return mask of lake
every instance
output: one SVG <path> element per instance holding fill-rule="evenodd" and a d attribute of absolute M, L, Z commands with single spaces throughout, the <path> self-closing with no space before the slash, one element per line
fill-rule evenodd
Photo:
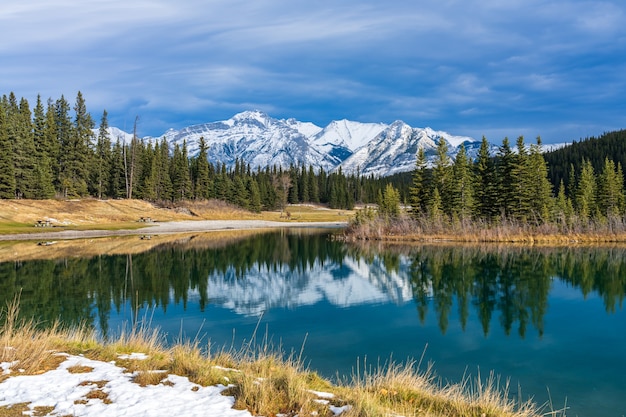
<path fill-rule="evenodd" d="M 143 253 L 0 263 L 0 296 L 3 306 L 21 291 L 21 315 L 37 318 L 42 327 L 58 318 L 68 324 L 88 323 L 104 335 L 113 335 L 124 325 L 141 319 L 161 328 L 170 340 L 199 338 L 215 347 L 241 347 L 244 342 L 269 340 L 287 352 L 303 352 L 306 365 L 329 379 L 351 374 L 355 368 L 424 357 L 422 368 L 429 362 L 442 381 L 459 382 L 467 375 L 487 377 L 491 371 L 510 382 L 512 396 L 531 397 L 540 405 L 552 400 L 554 409 L 568 406 L 567 416 L 626 416 L 626 312 L 623 305 L 626 292 L 626 248 L 432 245 L 400 246 L 347 245 L 329 238 L 333 231 L 296 229 L 268 232 L 216 242 L 202 234 L 163 244 Z"/>

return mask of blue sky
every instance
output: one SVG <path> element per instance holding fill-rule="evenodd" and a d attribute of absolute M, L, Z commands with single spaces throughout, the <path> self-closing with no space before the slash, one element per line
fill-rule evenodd
<path fill-rule="evenodd" d="M 486 136 L 492 143 L 524 134 L 528 143 L 540 134 L 546 143 L 570 141 L 626 127 L 626 3 L 621 0 L 599 1 L 557 0 L 376 0 L 304 0 L 85 0 L 7 0 L 0 9 L 0 95 L 12 92 L 34 104 L 37 97 L 58 99 L 62 93 L 73 105 L 77 91 L 82 91 L 89 110 L 98 124 L 104 108 L 108 111 L 110 124 L 131 132 L 135 116 L 139 116 L 138 134 L 159 136 L 169 128 L 226 119 L 241 111 L 259 109 L 277 118 L 293 118 L 323 126 L 336 119 L 389 123 L 400 119 L 415 127 L 430 127 L 457 135 Z"/>

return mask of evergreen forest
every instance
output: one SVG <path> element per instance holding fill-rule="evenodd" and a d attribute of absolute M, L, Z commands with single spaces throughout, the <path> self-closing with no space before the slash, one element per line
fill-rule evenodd
<path fill-rule="evenodd" d="M 110 137 L 106 109 L 102 114 L 98 129 L 87 108 L 82 92 L 78 92 L 73 107 L 64 97 L 44 103 L 39 96 L 32 110 L 28 101 L 11 93 L 0 100 L 0 199 L 95 198 L 133 198 L 159 202 L 199 199 L 219 199 L 252 211 L 271 210 L 298 203 L 322 203 L 332 208 L 351 209 L 357 203 L 378 205 L 382 214 L 396 216 L 401 204 L 410 205 L 413 217 L 446 222 L 465 222 L 469 220 L 491 223 L 511 220 L 538 225 L 549 223 L 564 224 L 622 220 L 626 208 L 622 167 L 626 156 L 626 131 L 606 133 L 599 138 L 589 138 L 552 152 L 541 153 L 541 138 L 529 146 L 518 136 L 514 147 L 505 137 L 495 156 L 490 153 L 490 145 L 483 136 L 477 158 L 471 159 L 462 147 L 453 161 L 448 155 L 447 142 L 440 141 L 434 162 L 427 164 L 424 149 L 418 151 L 415 171 L 384 178 L 355 174 L 345 175 L 341 170 L 328 172 L 313 166 L 267 167 L 254 169 L 240 161 L 233 167 L 207 161 L 208 144 L 200 137 L 197 156 L 188 156 L 187 143 L 171 145 L 164 138 L 153 142 L 139 139 L 134 132 L 128 144 Z"/>
<path fill-rule="evenodd" d="M 270 210 L 284 207 L 289 203 L 323 203 L 333 208 L 350 209 L 357 202 L 375 202 L 377 181 L 356 175 L 347 176 L 340 171 L 330 173 L 312 166 L 268 167 L 252 170 L 250 166 L 237 162 L 234 167 L 227 168 L 225 164 L 207 162 L 207 146 L 202 137 L 199 142 L 199 153 L 193 157 L 188 156 L 186 143 L 172 146 L 163 139 L 153 143 L 138 139 L 135 133 L 129 144 L 110 138 L 107 111 L 103 112 L 96 135 L 94 131 L 96 124 L 87 110 L 84 97 L 78 92 L 73 108 L 64 96 L 56 100 L 49 99 L 45 105 L 39 96 L 33 110 L 25 98 L 18 100 L 14 94 L 4 95 L 0 102 L 0 199 L 96 198 L 134 198 L 157 202 L 168 202 L 189 199 L 219 199 L 252 211 Z"/>

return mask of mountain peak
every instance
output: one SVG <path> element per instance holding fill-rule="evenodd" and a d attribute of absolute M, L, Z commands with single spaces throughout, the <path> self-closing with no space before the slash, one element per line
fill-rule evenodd
<path fill-rule="evenodd" d="M 427 128 L 413 128 L 399 119 L 391 124 L 358 122 L 345 119 L 331 121 L 324 129 L 310 122 L 302 122 L 292 118 L 276 119 L 259 110 L 249 110 L 233 115 L 231 119 L 189 126 L 179 130 L 170 129 L 163 136 L 171 145 L 185 141 L 190 155 L 197 155 L 199 139 L 203 137 L 208 147 L 208 160 L 215 164 L 220 163 L 232 168 L 238 160 L 255 168 L 263 168 L 276 165 L 287 169 L 290 165 L 322 168 L 328 172 L 341 167 L 345 174 L 360 172 L 365 175 L 385 176 L 414 169 L 417 150 L 422 146 L 429 155 L 434 155 L 438 140 L 446 140 L 450 145 L 450 155 L 455 155 L 461 143 L 476 142 L 473 138 L 457 136 Z M 124 139 L 121 131 L 115 130 L 111 137 Z"/>
<path fill-rule="evenodd" d="M 267 114 L 259 110 L 252 110 L 250 111 L 245 111 L 237 114 L 227 121 L 225 122 L 230 125 L 239 124 L 248 124 L 257 125 L 260 127 L 268 127 L 272 123 L 273 119 Z"/>

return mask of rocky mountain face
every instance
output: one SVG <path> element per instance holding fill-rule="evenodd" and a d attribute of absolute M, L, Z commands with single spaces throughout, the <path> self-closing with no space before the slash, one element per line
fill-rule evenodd
<path fill-rule="evenodd" d="M 227 120 L 196 125 L 177 130 L 170 129 L 162 135 L 172 145 L 186 142 L 189 155 L 196 154 L 200 137 L 204 137 L 209 148 L 208 161 L 234 166 L 236 160 L 248 164 L 253 168 L 271 166 L 309 165 L 329 171 L 341 168 L 344 173 L 359 173 L 366 175 L 385 176 L 414 169 L 417 150 L 422 146 L 429 157 L 433 156 L 440 140 L 447 141 L 451 156 L 455 155 L 462 143 L 470 155 L 474 155 L 481 142 L 469 137 L 455 136 L 428 128 L 414 128 L 399 120 L 389 125 L 378 123 L 363 123 L 345 120 L 335 121 L 323 128 L 307 122 L 301 122 L 294 119 L 275 119 L 260 111 L 247 111 L 235 115 Z M 112 133 L 112 140 L 116 140 L 121 131 L 115 130 L 117 136 Z M 148 137 L 143 140 L 161 140 Z"/>

